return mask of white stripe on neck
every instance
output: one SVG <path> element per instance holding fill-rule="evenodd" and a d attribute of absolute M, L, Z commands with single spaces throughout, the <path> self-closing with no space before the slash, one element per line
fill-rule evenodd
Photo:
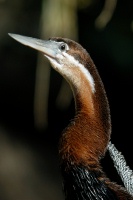
<path fill-rule="evenodd" d="M 92 89 L 93 94 L 95 91 L 95 83 L 93 78 L 89 71 L 80 63 L 78 62 L 80 61 L 75 60 L 75 58 L 68 54 L 64 52 L 64 54 L 63 52 L 64 56 L 68 58 L 69 61 L 70 59 L 70 63 L 71 63 L 75 64 L 73 65 L 79 68 L 85 76 L 89 82 Z"/>

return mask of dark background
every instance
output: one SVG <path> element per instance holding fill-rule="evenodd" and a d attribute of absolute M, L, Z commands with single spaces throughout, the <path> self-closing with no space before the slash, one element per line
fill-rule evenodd
<path fill-rule="evenodd" d="M 48 126 L 43 129 L 36 128 L 34 122 L 34 114 L 33 107 L 35 83 L 37 52 L 18 43 L 8 36 L 9 32 L 40 38 L 40 16 L 42 4 L 42 0 L 34 1 L 35 0 L 8 1 L 4 0 L 0 2 L 0 199 L 5 200 L 19 199 L 36 200 L 49 199 L 47 200 L 63 199 L 61 184 L 61 179 L 58 161 L 58 140 L 62 130 L 66 127 L 70 120 L 74 115 L 74 101 L 72 100 L 68 108 L 63 110 L 57 107 L 55 103 L 62 80 L 59 74 L 51 69 L 49 92 L 48 115 Z M 95 27 L 95 20 L 103 8 L 105 1 L 99 0 L 77 9 L 78 29 L 78 42 L 87 49 L 95 63 L 102 79 L 108 96 L 111 111 L 112 123 L 112 141 L 118 149 L 122 152 L 126 159 L 129 166 L 133 169 L 132 150 L 133 152 L 132 127 L 133 99 L 132 95 L 133 81 L 133 0 L 123 1 L 125 0 L 118 1 L 114 12 L 110 21 L 102 30 Z M 121 183 L 107 152 L 105 158 L 102 162 L 105 170 L 109 177 L 113 180 Z M 52 20 L 56 20 L 55 15 Z"/>

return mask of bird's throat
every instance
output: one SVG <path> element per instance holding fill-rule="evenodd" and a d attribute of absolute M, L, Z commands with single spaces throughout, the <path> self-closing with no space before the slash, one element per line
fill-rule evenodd
<path fill-rule="evenodd" d="M 110 120 L 109 109 L 107 100 L 105 92 L 101 80 L 97 81 L 95 85 L 95 92 L 93 92 L 91 86 L 88 81 L 82 73 L 77 81 L 76 80 L 77 85 L 71 85 L 73 92 L 75 100 L 76 112 L 74 119 L 67 127 L 62 135 L 60 142 L 60 146 L 59 153 L 60 151 L 61 162 L 63 163 L 65 162 L 67 166 L 74 164 L 78 165 L 81 164 L 89 166 L 98 166 L 101 158 L 105 153 L 106 149 L 110 136 Z M 96 78 L 100 78 L 98 74 L 95 74 L 99 77 Z"/>

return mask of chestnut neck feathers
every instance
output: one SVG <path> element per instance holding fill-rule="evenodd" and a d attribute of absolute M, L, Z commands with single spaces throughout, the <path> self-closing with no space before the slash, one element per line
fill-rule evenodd
<path fill-rule="evenodd" d="M 80 45 L 73 41 L 64 39 L 63 41 L 67 43 L 69 47 L 67 54 L 68 62 L 66 66 L 63 66 L 62 71 L 63 75 L 69 83 L 72 89 L 75 101 L 75 106 L 76 112 L 74 120 L 70 124 L 65 130 L 62 136 L 60 144 L 60 150 L 61 160 L 67 164 L 67 165 L 76 164 L 92 165 L 99 165 L 99 159 L 104 155 L 110 136 L 111 128 L 109 107 L 103 84 L 100 78 L 96 68 L 91 58 L 87 52 Z M 61 39 L 54 39 L 55 41 L 61 41 Z"/>

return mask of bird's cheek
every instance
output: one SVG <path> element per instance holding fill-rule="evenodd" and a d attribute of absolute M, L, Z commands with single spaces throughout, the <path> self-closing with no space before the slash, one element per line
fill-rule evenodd
<path fill-rule="evenodd" d="M 56 57 L 56 59 L 62 61 L 64 57 L 62 54 L 57 54 Z"/>

